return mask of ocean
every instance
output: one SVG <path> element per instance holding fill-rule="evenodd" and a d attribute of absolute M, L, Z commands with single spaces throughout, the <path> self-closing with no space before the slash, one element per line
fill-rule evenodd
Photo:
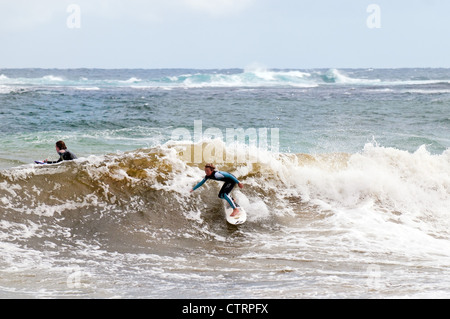
<path fill-rule="evenodd" d="M 251 67 L 244 69 L 208 70 L 186 69 L 134 70 L 70 69 L 0 69 L 0 298 L 407 298 L 448 298 L 450 294 L 450 69 L 339 69 L 285 70 Z M 204 163 L 213 161 L 219 169 L 233 173 L 245 186 L 232 192 L 246 212 L 249 220 L 242 226 L 227 225 L 217 193 L 222 185 L 211 180 L 191 195 L 190 189 L 204 177 Z M 35 165 L 34 160 L 58 160 L 54 142 L 62 139 L 79 159 L 54 165 Z"/>

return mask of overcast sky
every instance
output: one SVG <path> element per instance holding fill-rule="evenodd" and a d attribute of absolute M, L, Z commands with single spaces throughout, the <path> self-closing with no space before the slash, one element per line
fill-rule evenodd
<path fill-rule="evenodd" d="M 0 0 L 0 68 L 24 68 L 28 67 L 59 68 L 243 68 L 254 63 L 269 68 L 348 68 L 450 67 L 450 0 L 218 0 Z"/>

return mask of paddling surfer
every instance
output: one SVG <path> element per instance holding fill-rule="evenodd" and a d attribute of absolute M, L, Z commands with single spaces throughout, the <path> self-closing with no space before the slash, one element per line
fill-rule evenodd
<path fill-rule="evenodd" d="M 59 163 L 63 161 L 68 161 L 72 160 L 77 159 L 76 155 L 69 151 L 64 141 L 58 141 L 55 146 L 56 148 L 56 150 L 60 157 L 58 161 L 48 161 L 47 159 L 43 162 L 49 164 L 54 164 Z"/>

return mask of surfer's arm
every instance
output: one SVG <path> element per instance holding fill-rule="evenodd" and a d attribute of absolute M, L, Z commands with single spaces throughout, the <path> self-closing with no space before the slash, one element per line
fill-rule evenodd
<path fill-rule="evenodd" d="M 61 162 L 63 160 L 61 159 L 57 160 L 59 161 L 49 161 L 45 160 L 44 163 L 49 164 L 56 164 Z"/>
<path fill-rule="evenodd" d="M 192 190 L 193 191 L 194 191 L 203 185 L 206 181 L 206 179 L 204 179 L 196 185 Z"/>

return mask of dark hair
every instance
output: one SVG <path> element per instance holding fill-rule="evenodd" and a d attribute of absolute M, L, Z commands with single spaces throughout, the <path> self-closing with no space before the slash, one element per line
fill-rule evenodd
<path fill-rule="evenodd" d="M 217 169 L 216 168 L 213 164 L 209 163 L 205 165 L 205 168 L 209 168 L 213 170 Z"/>
<path fill-rule="evenodd" d="M 65 141 L 59 141 L 57 142 L 56 143 L 56 147 L 57 147 L 61 150 L 66 150 L 67 148 L 64 142 Z"/>

